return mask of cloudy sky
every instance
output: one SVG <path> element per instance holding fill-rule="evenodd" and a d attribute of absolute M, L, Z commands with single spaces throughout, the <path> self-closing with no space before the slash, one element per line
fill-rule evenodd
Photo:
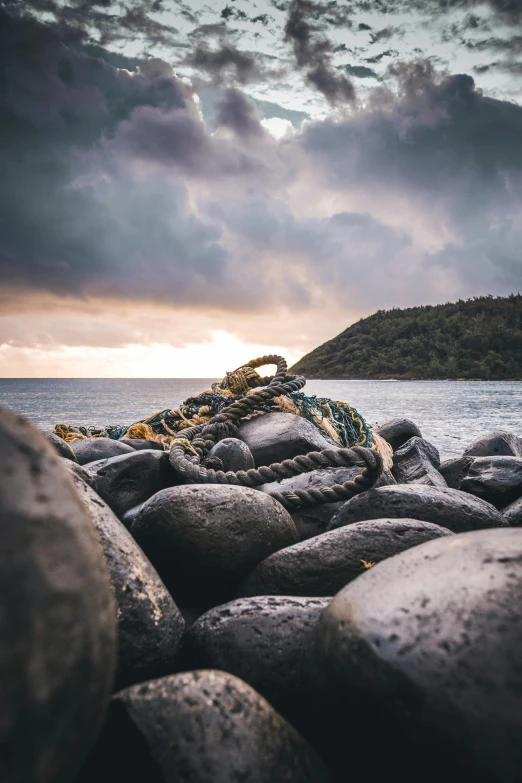
<path fill-rule="evenodd" d="M 69 0 L 0 0 L 0 375 L 16 377 L 81 376 L 217 377 L 259 353 L 278 351 L 293 361 L 358 319 L 380 309 L 437 303 L 486 294 L 505 295 L 522 289 L 522 0 L 229 0 L 225 2 L 194 0 Z"/>

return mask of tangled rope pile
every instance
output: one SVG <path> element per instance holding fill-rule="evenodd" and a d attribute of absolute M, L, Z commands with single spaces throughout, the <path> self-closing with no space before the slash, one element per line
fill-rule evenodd
<path fill-rule="evenodd" d="M 307 380 L 302 376 L 288 375 L 285 358 L 274 355 L 268 355 L 253 360 L 227 375 L 222 381 L 198 396 L 187 400 L 176 410 L 167 409 L 129 427 L 79 428 L 57 425 L 54 432 L 68 442 L 85 437 L 128 437 L 154 440 L 170 447 L 170 461 L 175 471 L 187 482 L 239 485 L 253 488 L 321 468 L 336 467 L 363 467 L 362 473 L 342 484 L 287 492 L 269 493 L 288 509 L 292 509 L 346 500 L 374 485 L 382 474 L 384 464 L 391 465 L 391 448 L 384 440 L 372 432 L 362 417 L 350 405 L 322 398 L 307 397 L 300 392 Z M 210 449 L 225 437 L 239 437 L 239 422 L 252 414 L 271 412 L 278 410 L 304 416 L 344 448 L 313 452 L 269 466 L 245 471 L 227 472 L 211 467 L 212 459 L 205 465 Z M 273 376 L 261 377 L 255 369 L 273 363 L 278 368 Z"/>

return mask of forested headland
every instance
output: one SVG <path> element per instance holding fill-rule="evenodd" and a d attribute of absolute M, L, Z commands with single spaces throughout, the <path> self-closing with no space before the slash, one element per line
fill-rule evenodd
<path fill-rule="evenodd" d="M 405 309 L 382 310 L 353 324 L 340 334 L 307 354 L 291 368 L 292 372 L 303 374 L 308 378 L 335 379 L 468 379 L 493 380 L 522 379 L 522 294 L 505 297 L 487 296 L 433 306 L 422 306 Z"/>

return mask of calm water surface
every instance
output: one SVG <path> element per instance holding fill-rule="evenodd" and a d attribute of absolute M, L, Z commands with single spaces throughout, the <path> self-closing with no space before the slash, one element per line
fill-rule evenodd
<path fill-rule="evenodd" d="M 438 447 L 443 458 L 460 454 L 464 447 L 482 432 L 494 429 L 505 429 L 522 436 L 522 382 L 380 381 L 309 381 L 304 389 L 306 393 L 350 402 L 372 425 L 397 416 L 407 416 L 418 423 L 425 437 Z M 206 389 L 214 379 L 0 379 L 0 405 L 7 406 L 29 418 L 39 427 L 51 428 L 58 422 L 76 425 L 130 424 L 163 409 L 176 407 L 185 399 Z"/>

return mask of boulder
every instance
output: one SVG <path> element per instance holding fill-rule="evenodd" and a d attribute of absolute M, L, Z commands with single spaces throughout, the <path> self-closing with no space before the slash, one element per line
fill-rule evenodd
<path fill-rule="evenodd" d="M 484 530 L 435 540 L 382 562 L 338 593 L 320 618 L 317 628 L 318 651 L 329 680 L 330 709 L 337 718 L 332 723 L 332 748 L 337 748 L 339 769 L 346 769 L 346 738 L 357 752 L 351 755 L 351 776 L 367 775 L 371 758 L 371 780 L 399 777 L 405 783 L 447 781 L 511 782 L 520 780 L 522 716 L 522 628 L 519 599 L 522 589 L 522 530 Z"/>
<path fill-rule="evenodd" d="M 115 682 L 115 689 L 176 672 L 176 661 L 184 630 L 184 621 L 179 610 L 150 562 L 129 533 L 104 501 L 78 477 L 77 488 L 102 546 L 109 568 L 117 606 L 118 628 L 118 659 Z"/>
<path fill-rule="evenodd" d="M 340 484 L 353 479 L 363 471 L 359 466 L 350 468 L 332 468 L 320 469 L 276 482 L 272 482 L 258 487 L 261 491 L 270 494 L 279 492 L 314 489 L 318 487 L 329 486 Z M 290 512 L 295 523 L 301 541 L 323 533 L 326 529 L 332 517 L 345 501 L 315 506 L 308 506 Z M 382 475 L 376 483 L 375 487 L 388 485 L 397 483 L 388 468 L 384 467 Z"/>
<path fill-rule="evenodd" d="M 4 408 L 0 410 L 0 595 L 0 780 L 12 783 L 60 783 L 74 779 L 99 730 L 111 691 L 116 651 L 116 621 L 114 600 L 104 557 L 85 510 L 63 461 L 43 435 L 23 419 Z"/>
<path fill-rule="evenodd" d="M 318 428 L 305 418 L 288 413 L 273 412 L 254 416 L 241 422 L 239 430 L 240 436 L 250 449 L 257 467 L 281 462 L 286 459 L 291 459 L 298 455 L 303 455 L 313 451 L 319 451 L 327 449 L 340 449 L 339 445 L 329 438 L 322 434 Z"/>
<path fill-rule="evenodd" d="M 242 596 L 281 595 L 304 596 L 326 596 L 335 594 L 351 581 L 365 572 L 368 568 L 385 559 L 435 538 L 452 535 L 449 530 L 438 525 L 411 519 L 379 519 L 346 526 L 276 552 L 263 561 L 248 575 L 237 592 Z"/>
<path fill-rule="evenodd" d="M 416 484 L 383 487 L 366 491 L 356 496 L 344 504 L 331 520 L 330 529 L 334 529 L 365 520 L 391 518 L 409 518 L 433 523 L 457 533 L 478 529 L 493 527 L 502 527 L 506 525 L 501 515 L 491 504 L 462 492 L 447 488 L 439 488 Z"/>
<path fill-rule="evenodd" d="M 135 450 L 151 450 L 164 451 L 164 448 L 162 444 L 157 442 L 144 439 L 130 438 L 123 437 L 119 439 L 120 444 L 121 443 L 129 446 Z"/>
<path fill-rule="evenodd" d="M 255 467 L 253 455 L 245 442 L 237 438 L 224 438 L 213 447 L 208 454 L 208 458 L 216 458 L 221 460 L 224 472 L 231 471 L 235 472 L 240 471 L 246 471 Z"/>
<path fill-rule="evenodd" d="M 475 458 L 470 466 L 466 477 L 461 480 L 461 490 L 472 494 L 485 500 L 500 509 L 509 505 L 522 496 L 522 457 L 502 456 L 500 457 L 483 457 Z"/>
<path fill-rule="evenodd" d="M 183 485 L 160 491 L 143 505 L 132 526 L 131 532 L 157 569 L 177 603 L 182 606 L 211 607 L 230 599 L 242 578 L 269 554 L 297 542 L 298 536 L 295 525 L 287 511 L 275 500 L 259 491 L 241 486 L 217 485 Z"/>
<path fill-rule="evenodd" d="M 406 418 L 399 417 L 390 420 L 374 428 L 375 432 L 386 440 L 392 447 L 394 451 L 398 449 L 408 441 L 411 437 L 423 437 L 419 428 L 413 421 Z"/>
<path fill-rule="evenodd" d="M 503 431 L 493 431 L 478 438 L 469 445 L 464 451 L 462 457 L 482 457 L 509 456 L 522 457 L 522 438 L 514 434 Z"/>
<path fill-rule="evenodd" d="M 463 478 L 467 475 L 469 467 L 473 461 L 473 457 L 461 457 L 449 459 L 441 463 L 439 471 L 447 483 L 448 487 L 455 489 L 460 489 L 460 485 Z"/>
<path fill-rule="evenodd" d="M 316 754 L 300 735 L 252 687 L 226 672 L 202 670 L 174 675 L 127 688 L 113 697 L 104 729 L 96 748 L 78 783 L 114 783 L 118 781 L 142 781 L 148 783 L 229 783 L 235 782 L 262 783 L 281 781 L 288 783 L 322 783 L 328 780 L 326 769 Z"/>
<path fill-rule="evenodd" d="M 242 679 L 253 687 L 293 724 L 302 712 L 313 710 L 318 686 L 318 673 L 315 652 L 315 626 L 321 612 L 329 603 L 331 598 L 294 597 L 284 596 L 261 596 L 253 598 L 242 598 L 212 609 L 200 617 L 188 631 L 184 644 L 184 656 L 185 668 L 211 668 L 229 672 Z"/>
<path fill-rule="evenodd" d="M 126 454 L 133 453 L 134 449 L 120 441 L 98 436 L 97 438 L 85 438 L 74 441 L 70 444 L 73 451 L 79 464 L 84 465 L 98 460 L 105 459 Z"/>
<path fill-rule="evenodd" d="M 43 431 L 43 434 L 59 455 L 74 462 L 77 462 L 77 458 L 70 445 L 60 437 L 51 431 Z"/>
<path fill-rule="evenodd" d="M 168 453 L 149 450 L 136 451 L 131 448 L 131 452 L 105 460 L 100 460 L 87 464 L 86 469 L 92 478 L 92 485 L 96 491 L 108 504 L 118 517 L 122 517 L 126 511 L 147 500 L 160 490 L 177 483 L 177 478 L 170 464 Z"/>
<path fill-rule="evenodd" d="M 502 514 L 503 517 L 509 526 L 514 527 L 522 527 L 522 497 L 515 501 L 515 502 L 503 509 Z"/>
<path fill-rule="evenodd" d="M 419 483 L 439 487 L 447 486 L 446 482 L 438 470 L 440 466 L 440 458 L 438 450 L 432 444 L 420 437 L 414 436 L 394 452 L 392 473 L 398 484 Z"/>

